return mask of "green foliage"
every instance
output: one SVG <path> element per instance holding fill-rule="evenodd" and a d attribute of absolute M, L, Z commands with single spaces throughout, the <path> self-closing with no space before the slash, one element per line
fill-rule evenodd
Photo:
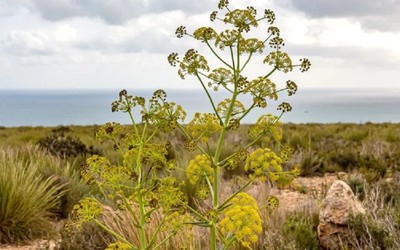
<path fill-rule="evenodd" d="M 350 219 L 349 223 L 349 227 L 355 236 L 358 240 L 357 244 L 363 249 L 393 249 L 394 242 L 392 237 L 387 229 L 382 225 L 378 222 L 371 218 L 367 216 L 358 215 Z"/>
<path fill-rule="evenodd" d="M 52 226 L 48 218 L 54 214 L 50 211 L 58 207 L 60 198 L 63 194 L 61 186 L 57 184 L 57 177 L 53 176 L 45 179 L 40 173 L 37 163 L 33 162 L 27 162 L 20 158 L 17 150 L 9 148 L 1 148 L 0 155 L 0 243 L 20 242 L 27 241 L 41 237 L 46 237 L 50 234 Z"/>
<path fill-rule="evenodd" d="M 104 230 L 94 223 L 86 223 L 81 230 L 77 231 L 65 230 L 65 229 L 61 231 L 61 238 L 60 245 L 57 247 L 61 250 L 74 250 L 78 249 L 85 250 L 103 250 L 114 240 L 111 235 L 104 231 Z"/>
<path fill-rule="evenodd" d="M 133 126 L 132 131 L 117 123 L 108 123 L 97 131 L 96 137 L 100 141 L 110 140 L 114 143 L 114 147 L 120 154 L 123 160 L 114 165 L 107 158 L 95 155 L 87 159 L 81 174 L 86 182 L 97 186 L 106 199 L 111 200 L 118 209 L 129 211 L 132 217 L 132 223 L 138 235 L 138 242 L 131 241 L 104 223 L 100 218 L 104 213 L 103 205 L 93 197 L 87 197 L 79 202 L 75 207 L 67 227 L 70 230 L 82 228 L 83 224 L 92 221 L 113 236 L 118 241 L 109 245 L 110 249 L 123 245 L 135 249 L 154 249 L 158 248 L 177 233 L 185 225 L 184 223 L 188 218 L 183 212 L 187 199 L 181 191 L 181 184 L 170 174 L 172 165 L 167 158 L 169 143 L 160 143 L 154 139 L 156 134 L 160 131 L 168 132 L 175 128 L 178 120 L 184 119 L 185 113 L 181 107 L 172 102 L 166 102 L 166 93 L 161 90 L 155 91 L 147 106 L 144 97 L 132 97 L 124 90 L 120 92 L 119 99 L 112 104 L 112 110 L 126 112 L 131 118 Z M 148 230 L 149 225 L 148 221 L 154 213 L 162 212 L 163 217 L 155 230 Z M 144 125 L 139 127 L 132 114 L 132 108 L 139 108 Z M 166 233 L 165 238 L 161 239 L 157 236 L 162 232 Z M 148 128 L 153 125 L 153 129 Z"/>
<path fill-rule="evenodd" d="M 305 213 L 297 212 L 298 213 L 289 214 L 286 219 L 282 227 L 282 232 L 286 239 L 286 240 L 291 241 L 295 243 L 297 249 L 306 249 L 315 250 L 319 249 L 319 244 L 317 234 L 317 228 L 319 221 L 318 217 L 315 213 L 312 217 L 306 215 Z"/>
<path fill-rule="evenodd" d="M 53 155 L 63 158 L 76 157 L 80 155 L 83 156 L 87 154 L 95 154 L 93 153 L 99 154 L 99 152 L 91 147 L 87 147 L 79 138 L 70 136 L 64 134 L 69 132 L 71 130 L 67 127 L 59 127 L 52 130 L 52 134 L 47 136 L 43 138 L 38 141 L 38 145 L 43 149 Z"/>
<path fill-rule="evenodd" d="M 310 152 L 303 154 L 300 165 L 300 176 L 311 176 L 319 174 L 324 174 L 325 170 L 324 167 L 324 163 L 321 156 L 316 152 L 311 152 L 310 150 Z"/>
<path fill-rule="evenodd" d="M 351 188 L 354 193 L 360 200 L 364 200 L 365 198 L 365 186 L 366 184 L 364 180 L 360 178 L 356 177 L 350 177 L 345 180 L 345 181 Z"/>

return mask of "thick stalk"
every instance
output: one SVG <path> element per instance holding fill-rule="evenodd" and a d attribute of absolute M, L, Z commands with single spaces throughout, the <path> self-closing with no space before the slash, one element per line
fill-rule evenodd
<path fill-rule="evenodd" d="M 231 118 L 235 103 L 237 98 L 238 92 L 237 86 L 239 78 L 240 61 L 239 46 L 239 36 L 238 36 L 236 56 L 236 60 L 233 52 L 232 45 L 230 48 L 232 63 L 232 67 L 234 70 L 234 90 L 232 96 L 231 102 L 228 109 L 223 126 L 222 130 L 219 137 L 215 154 L 213 158 L 213 194 L 214 192 L 213 201 L 213 209 L 214 213 L 212 217 L 210 235 L 210 246 L 212 250 L 217 250 L 217 225 L 218 215 L 217 211 L 219 207 L 219 184 L 218 180 L 220 167 L 219 164 L 219 160 L 222 150 L 223 144 L 228 127 L 229 122 Z"/>
<path fill-rule="evenodd" d="M 145 249 L 147 248 L 146 235 L 145 230 L 146 218 L 145 203 L 144 205 L 143 195 L 142 191 L 143 185 L 142 159 L 143 149 L 145 141 L 145 137 L 147 132 L 147 123 L 145 123 L 142 133 L 141 137 L 141 141 L 139 146 L 138 153 L 136 160 L 136 167 L 138 175 L 137 188 L 137 196 L 139 208 L 139 233 L 140 249 L 144 250 Z"/>

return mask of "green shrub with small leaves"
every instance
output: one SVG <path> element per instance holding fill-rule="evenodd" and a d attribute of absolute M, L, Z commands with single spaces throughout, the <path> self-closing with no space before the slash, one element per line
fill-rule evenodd
<path fill-rule="evenodd" d="M 79 138 L 74 136 L 65 135 L 71 130 L 67 127 L 62 126 L 57 128 L 53 129 L 51 134 L 39 140 L 38 144 L 41 148 L 45 150 L 51 154 L 65 159 L 65 158 L 83 156 L 87 154 L 99 154 L 99 152 L 91 147 L 87 147 Z"/>
<path fill-rule="evenodd" d="M 270 76 L 275 73 L 288 73 L 298 66 L 303 73 L 310 68 L 310 61 L 304 57 L 296 64 L 283 49 L 285 44 L 278 27 L 274 26 L 275 16 L 273 11 L 266 9 L 260 15 L 254 7 L 230 10 L 227 0 L 221 0 L 218 4 L 219 11 L 213 11 L 210 16 L 211 22 L 221 22 L 227 26 L 226 30 L 218 31 L 211 27 L 202 27 L 190 32 L 183 26 L 178 27 L 176 34 L 178 38 L 187 37 L 202 43 L 219 62 L 221 66 L 213 68 L 209 65 L 206 56 L 193 49 L 188 49 L 181 58 L 177 52 L 169 54 L 168 59 L 171 66 L 178 67 L 178 74 L 182 80 L 192 76 L 199 81 L 209 101 L 213 111 L 209 113 L 198 113 L 185 125 L 186 112 L 180 105 L 168 100 L 166 92 L 158 89 L 148 101 L 143 97 L 129 95 L 125 89 L 120 92 L 119 99 L 112 104 L 112 111 L 128 113 L 133 126 L 129 128 L 116 123 L 108 123 L 96 133 L 99 141 L 112 141 L 123 160 L 115 163 L 103 156 L 93 156 L 88 159 L 82 171 L 83 178 L 90 184 L 97 185 L 104 197 L 114 204 L 114 208 L 130 212 L 133 219 L 133 226 L 137 229 L 138 241 L 129 240 L 106 225 L 101 219 L 105 207 L 95 197 L 88 197 L 82 200 L 76 205 L 67 228 L 81 228 L 83 223 L 93 222 L 113 236 L 117 240 L 106 249 L 159 249 L 182 229 L 189 230 L 193 226 L 205 227 L 209 232 L 209 249 L 225 249 L 235 246 L 249 247 L 258 240 L 258 236 L 262 231 L 262 225 L 259 213 L 259 206 L 264 209 L 269 204 L 259 204 L 244 190 L 255 181 L 287 183 L 300 174 L 298 169 L 284 169 L 283 164 L 287 162 L 291 153 L 290 148 L 282 143 L 283 125 L 280 119 L 283 114 L 292 110 L 291 104 L 284 102 L 278 105 L 277 115 L 271 114 L 262 115 L 253 125 L 248 127 L 249 142 L 240 144 L 238 150 L 226 155 L 221 154 L 228 135 L 240 128 L 243 119 L 251 112 L 257 109 L 266 109 L 269 102 L 278 100 L 280 94 L 286 92 L 290 96 L 297 92 L 297 84 L 289 79 L 282 86 L 272 81 Z M 185 149 L 195 155 L 186 168 L 178 169 L 172 160 L 168 159 L 167 143 L 154 139 L 160 132 L 169 133 L 174 130 L 179 130 L 186 138 Z M 223 170 L 236 168 L 239 164 L 243 164 L 247 181 L 223 199 L 221 195 L 220 181 Z M 208 210 L 198 209 L 189 205 L 188 200 L 194 197 L 186 197 L 182 191 L 184 184 L 174 177 L 173 171 L 185 171 L 189 184 L 196 187 L 196 199 L 207 200 L 211 206 Z M 264 56 L 265 71 L 253 79 L 248 79 L 247 74 L 251 59 L 256 58 L 257 53 Z M 249 31 L 265 25 L 265 36 L 261 38 L 249 37 Z M 154 230 L 149 220 L 154 213 L 161 213 L 162 219 Z M 272 141 L 277 145 L 277 151 L 267 148 L 256 148 L 260 143 Z M 215 91 L 224 91 L 229 97 L 218 103 L 214 95 Z M 244 105 L 243 101 L 248 96 L 253 101 L 249 106 Z M 210 144 L 215 141 L 215 147 L 211 148 Z"/>
<path fill-rule="evenodd" d="M 319 221 L 318 214 L 307 215 L 303 212 L 293 213 L 288 215 L 282 227 L 282 233 L 285 237 L 285 239 L 294 243 L 297 249 L 302 249 L 319 250 L 319 244 L 317 234 L 317 228 Z"/>

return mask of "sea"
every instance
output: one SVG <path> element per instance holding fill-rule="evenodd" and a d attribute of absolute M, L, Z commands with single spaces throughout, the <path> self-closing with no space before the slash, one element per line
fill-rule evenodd
<path fill-rule="evenodd" d="M 111 103 L 118 98 L 119 90 L 0 90 L 0 127 L 38 126 L 99 125 L 112 121 L 129 124 L 130 120 L 127 114 L 119 112 L 111 112 Z M 282 116 L 281 121 L 289 123 L 400 123 L 400 88 L 398 89 L 300 89 L 295 95 L 290 96 L 282 92 L 278 101 L 269 101 L 266 109 L 256 109 L 244 119 L 242 123 L 253 123 L 262 115 L 270 113 L 280 115 L 277 106 L 284 101 L 290 103 L 293 109 Z M 167 101 L 172 101 L 182 106 L 187 112 L 186 124 L 191 120 L 195 112 L 212 112 L 212 107 L 205 93 L 201 90 L 187 90 L 167 89 Z M 147 101 L 152 95 L 154 90 L 140 89 L 127 89 L 129 95 L 145 97 Z M 222 92 L 211 92 L 216 104 L 227 97 L 227 94 Z M 252 101 L 251 97 L 244 97 L 241 101 L 248 107 Z M 137 121 L 141 119 L 136 112 L 135 114 Z"/>

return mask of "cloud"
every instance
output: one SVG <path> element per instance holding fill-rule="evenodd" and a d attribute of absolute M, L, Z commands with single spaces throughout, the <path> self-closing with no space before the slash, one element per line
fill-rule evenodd
<path fill-rule="evenodd" d="M 400 1 L 396 0 L 364 1 L 366 0 L 338 0 L 334 1 L 330 0 L 290 0 L 291 5 L 296 9 L 306 14 L 310 17 L 315 18 L 340 17 L 351 18 L 360 21 L 364 28 L 368 29 L 387 30 L 396 30 L 400 29 L 400 5 Z"/>
<path fill-rule="evenodd" d="M 181 10 L 189 14 L 200 13 L 204 11 L 208 11 L 214 7 L 215 2 L 210 0 L 197 1 L 177 0 L 173 1 L 157 0 L 87 0 L 83 1 L 67 0 L 42 0 L 38 1 L 34 0 L 15 0 L 21 5 L 33 11 L 37 11 L 45 19 L 52 21 L 57 21 L 73 17 L 96 17 L 101 19 L 110 24 L 121 24 L 127 21 L 141 16 L 146 14 L 155 13 L 159 13 L 176 10 Z"/>
<path fill-rule="evenodd" d="M 352 67 L 376 68 L 387 69 L 398 69 L 400 66 L 400 61 L 398 57 L 394 56 L 392 51 L 388 49 L 369 48 L 365 48 L 354 46 L 334 46 L 330 47 L 318 45 L 290 45 L 289 50 L 290 54 L 294 56 L 300 55 L 308 57 L 312 62 L 316 58 L 323 59 L 327 66 L 335 64 L 335 67 L 349 68 Z"/>
<path fill-rule="evenodd" d="M 51 43 L 51 39 L 46 33 L 39 31 L 32 31 L 28 32 L 24 31 L 12 31 L 8 36 L 2 43 L 3 50 L 7 53 L 18 56 L 46 56 L 51 55 L 55 53 L 55 49 Z"/>

